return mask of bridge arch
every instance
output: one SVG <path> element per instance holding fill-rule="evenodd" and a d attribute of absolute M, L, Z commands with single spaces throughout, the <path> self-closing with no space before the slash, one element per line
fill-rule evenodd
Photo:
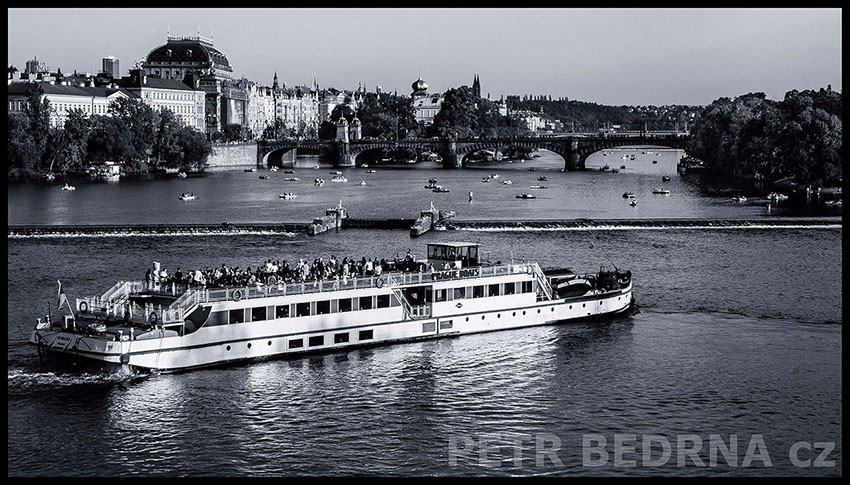
<path fill-rule="evenodd" d="M 640 137 L 608 137 L 589 139 L 579 141 L 576 151 L 580 164 L 583 168 L 588 157 L 594 153 L 608 149 L 628 147 L 632 146 L 669 148 L 687 150 L 689 138 L 674 136 L 642 136 Z"/>

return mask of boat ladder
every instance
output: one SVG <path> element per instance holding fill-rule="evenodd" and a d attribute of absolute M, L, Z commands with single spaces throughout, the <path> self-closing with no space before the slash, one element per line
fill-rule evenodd
<path fill-rule="evenodd" d="M 430 308 L 428 305 L 412 306 L 404 295 L 396 279 L 391 275 L 387 274 L 387 284 L 389 285 L 395 296 L 401 303 L 406 319 L 411 319 L 430 318 Z"/>
<path fill-rule="evenodd" d="M 538 263 L 534 263 L 529 265 L 532 270 L 532 272 L 536 278 L 538 285 L 538 294 L 548 300 L 553 300 L 553 291 L 549 282 L 547 278 L 540 267 Z"/>

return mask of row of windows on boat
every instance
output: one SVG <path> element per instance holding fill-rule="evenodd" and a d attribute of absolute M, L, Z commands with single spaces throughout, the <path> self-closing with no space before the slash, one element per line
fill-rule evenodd
<path fill-rule="evenodd" d="M 393 307 L 401 305 L 395 295 L 381 295 L 297 303 L 291 304 L 234 309 L 227 311 L 212 312 L 205 325 L 210 326 L 262 321 L 281 318 L 298 317 Z M 481 298 L 534 292 L 533 281 L 473 286 L 424 291 L 424 302 L 428 303 L 434 302 L 452 301 L 470 298 Z M 415 296 L 412 300 L 419 300 Z"/>

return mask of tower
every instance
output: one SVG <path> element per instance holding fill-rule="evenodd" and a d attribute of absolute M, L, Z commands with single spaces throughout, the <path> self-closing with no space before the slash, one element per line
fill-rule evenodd
<path fill-rule="evenodd" d="M 348 143 L 349 141 L 349 136 L 348 129 L 349 125 L 343 113 L 339 119 L 337 123 L 336 140 L 341 142 Z"/>
<path fill-rule="evenodd" d="M 480 98 L 481 96 L 481 89 L 480 84 L 479 77 L 476 73 L 474 79 L 474 81 L 472 87 L 473 93 L 475 97 Z"/>
<path fill-rule="evenodd" d="M 350 129 L 350 140 L 360 140 L 362 137 L 362 128 L 360 120 L 356 117 L 356 111 L 351 122 Z"/>

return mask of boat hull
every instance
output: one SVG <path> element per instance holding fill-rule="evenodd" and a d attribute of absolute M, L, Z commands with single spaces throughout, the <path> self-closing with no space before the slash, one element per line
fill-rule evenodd
<path fill-rule="evenodd" d="M 188 335 L 140 340 L 114 341 L 64 331 L 46 330 L 34 330 L 28 343 L 38 346 L 40 354 L 59 353 L 108 363 L 161 371 L 177 371 L 236 362 L 355 348 L 360 347 L 554 324 L 615 316 L 627 313 L 633 306 L 632 284 L 625 288 L 600 295 L 593 294 L 569 299 L 542 300 L 530 305 L 523 305 L 485 311 L 480 307 L 474 311 L 458 313 L 439 317 L 390 321 L 382 323 L 354 322 L 350 325 L 306 331 L 272 320 L 262 325 L 248 323 L 239 336 L 221 330 L 234 325 L 204 329 Z M 315 347 L 308 345 L 311 337 L 322 338 L 323 344 Z M 335 342 L 335 336 L 341 334 L 349 335 L 344 342 Z M 291 348 L 291 341 L 300 339 L 303 347 Z M 361 331 L 370 332 L 370 339 L 361 339 Z"/>

